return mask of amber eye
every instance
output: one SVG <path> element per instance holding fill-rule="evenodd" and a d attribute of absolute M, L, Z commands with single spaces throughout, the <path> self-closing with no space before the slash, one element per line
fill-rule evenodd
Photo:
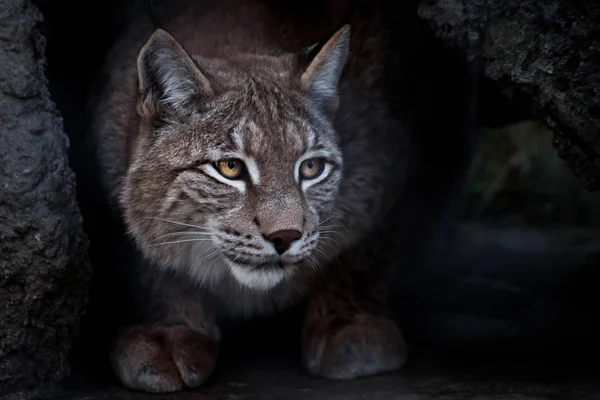
<path fill-rule="evenodd" d="M 311 158 L 313 159 L 308 159 L 302 162 L 299 169 L 300 178 L 305 180 L 309 180 L 314 179 L 321 175 L 323 173 L 325 166 L 325 161 L 320 158 Z"/>
<path fill-rule="evenodd" d="M 241 177 L 244 171 L 244 165 L 242 161 L 237 159 L 227 159 L 219 161 L 215 164 L 215 167 L 220 174 L 229 179 L 237 179 Z"/>

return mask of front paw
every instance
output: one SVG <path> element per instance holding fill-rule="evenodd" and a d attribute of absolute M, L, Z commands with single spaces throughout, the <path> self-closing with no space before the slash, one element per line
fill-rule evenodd
<path fill-rule="evenodd" d="M 183 325 L 166 327 L 142 326 L 125 328 L 118 336 L 110 354 L 113 370 L 124 386 L 131 389 L 155 393 L 172 392 L 188 388 L 193 388 L 202 385 L 212 372 L 217 354 L 217 343 L 212 339 Z"/>
<path fill-rule="evenodd" d="M 348 318 L 333 316 L 326 318 L 320 318 L 305 325 L 303 345 L 303 356 L 304 366 L 310 374 L 331 379 L 351 379 L 388 372 L 401 368 L 406 359 L 406 346 L 401 333 L 395 323 L 386 318 L 364 313 Z"/>

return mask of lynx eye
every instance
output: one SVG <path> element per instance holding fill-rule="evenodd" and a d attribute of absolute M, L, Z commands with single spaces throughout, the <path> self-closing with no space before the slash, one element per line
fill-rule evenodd
<path fill-rule="evenodd" d="M 242 175 L 244 171 L 244 165 L 242 161 L 238 159 L 225 159 L 215 163 L 215 167 L 219 173 L 223 176 L 228 179 L 239 179 Z"/>
<path fill-rule="evenodd" d="M 299 171 L 300 178 L 305 180 L 309 180 L 314 179 L 320 176 L 323 172 L 325 168 L 325 161 L 320 158 L 312 158 L 304 161 L 300 164 Z"/>

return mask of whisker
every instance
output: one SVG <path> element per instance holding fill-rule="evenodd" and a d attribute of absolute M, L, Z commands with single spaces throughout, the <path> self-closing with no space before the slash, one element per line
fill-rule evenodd
<path fill-rule="evenodd" d="M 151 219 L 161 220 L 162 221 L 167 222 L 178 225 L 192 227 L 198 229 L 204 229 L 203 227 L 195 225 L 179 222 L 167 219 L 156 217 L 148 217 Z"/>
<path fill-rule="evenodd" d="M 309 254 L 307 258 L 307 262 L 309 259 L 311 262 L 311 267 L 316 270 L 322 270 L 323 268 L 316 258 L 316 257 L 311 254 Z"/>
<path fill-rule="evenodd" d="M 154 243 L 147 246 L 150 247 L 157 246 L 161 245 L 172 244 L 188 242 L 195 242 L 206 241 L 210 241 L 213 239 L 207 238 L 199 238 L 197 239 L 189 239 L 174 241 L 170 241 L 158 243 Z"/>
<path fill-rule="evenodd" d="M 210 254 L 210 256 L 203 258 L 202 262 L 203 261 L 207 258 L 217 255 L 219 256 L 221 255 L 221 251 L 219 250 L 216 251 Z M 217 257 L 208 265 L 207 269 L 210 269 L 219 258 Z"/>
<path fill-rule="evenodd" d="M 315 265 L 311 262 L 313 261 L 311 260 L 307 257 L 308 258 L 304 259 L 304 263 L 305 261 L 307 265 L 312 269 L 316 269 Z"/>
<path fill-rule="evenodd" d="M 238 262 L 236 261 L 242 256 L 239 254 L 235 256 L 233 260 L 234 263 Z"/>
<path fill-rule="evenodd" d="M 340 228 L 344 226 L 343 224 L 332 224 L 320 223 L 319 226 L 327 228 Z"/>
<path fill-rule="evenodd" d="M 318 252 L 324 256 L 329 262 L 331 262 L 333 261 L 332 257 L 331 257 L 327 254 L 321 250 L 317 248 L 314 248 L 314 250 Z"/>
<path fill-rule="evenodd" d="M 332 219 L 335 215 L 332 215 L 330 216 L 324 220 L 319 222 L 320 224 L 324 224 L 328 221 Z"/>
<path fill-rule="evenodd" d="M 181 231 L 179 232 L 174 232 L 166 234 L 156 237 L 156 239 L 159 239 L 172 236 L 181 235 L 188 235 L 186 234 L 193 235 L 210 235 L 212 234 L 208 232 L 194 231 Z"/>
<path fill-rule="evenodd" d="M 321 242 L 319 243 L 325 246 L 329 246 L 328 247 L 335 252 L 336 251 L 336 247 L 333 244 L 325 242 Z M 335 243 L 337 243 L 332 239 L 330 240 Z"/>
<path fill-rule="evenodd" d="M 342 235 L 342 233 L 338 231 L 331 230 L 328 230 L 324 231 L 319 231 L 320 234 L 333 234 Z"/>
<path fill-rule="evenodd" d="M 334 239 L 330 237 L 325 236 L 321 236 L 320 235 L 319 240 L 324 239 L 322 240 L 326 240 L 336 243 L 338 242 Z"/>
<path fill-rule="evenodd" d="M 201 263 L 212 257 L 216 255 L 220 255 L 221 254 L 221 250 L 217 249 L 207 255 L 203 256 L 200 260 L 197 261 L 197 263 Z"/>
<path fill-rule="evenodd" d="M 337 233 L 341 231 L 331 228 L 333 229 L 321 229 L 317 231 L 320 233 L 329 233 L 333 232 Z"/>

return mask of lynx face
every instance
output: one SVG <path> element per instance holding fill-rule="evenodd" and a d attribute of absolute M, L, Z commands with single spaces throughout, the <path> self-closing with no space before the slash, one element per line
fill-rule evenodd
<path fill-rule="evenodd" d="M 146 256 L 164 266 L 185 269 L 197 279 L 215 281 L 230 273 L 240 284 L 257 289 L 269 289 L 300 268 L 315 265 L 313 253 L 319 241 L 319 232 L 332 210 L 342 174 L 342 159 L 331 120 L 337 104 L 337 85 L 348 54 L 349 28 L 341 28 L 314 56 L 315 46 L 306 52 L 278 57 L 249 56 L 238 63 L 191 56 L 167 33 L 159 30 L 147 42 L 138 57 L 140 131 L 136 138 L 122 197 L 125 216 L 130 232 Z"/>

